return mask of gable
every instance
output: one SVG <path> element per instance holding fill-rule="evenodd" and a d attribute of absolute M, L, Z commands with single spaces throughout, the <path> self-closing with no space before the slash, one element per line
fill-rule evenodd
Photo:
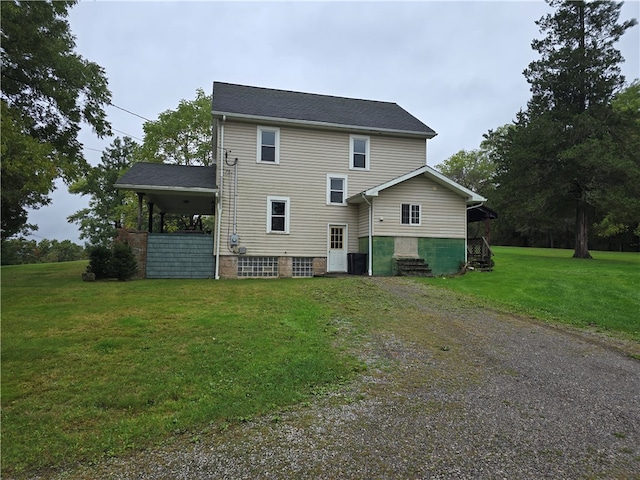
<path fill-rule="evenodd" d="M 423 176 L 448 190 L 465 199 L 467 204 L 484 203 L 487 199 L 448 178 L 429 166 L 426 165 L 417 169 L 354 195 L 347 200 L 348 203 L 360 203 L 364 202 L 364 197 L 377 197 L 382 192 L 391 188 L 420 176 Z"/>
<path fill-rule="evenodd" d="M 214 116 L 290 122 L 319 126 L 394 133 L 429 138 L 435 137 L 436 132 L 395 103 L 332 96 L 264 88 L 239 85 L 220 82 L 214 82 L 212 107 Z"/>

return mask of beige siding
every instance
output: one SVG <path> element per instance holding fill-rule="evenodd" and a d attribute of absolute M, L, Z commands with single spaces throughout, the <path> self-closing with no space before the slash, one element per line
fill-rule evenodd
<path fill-rule="evenodd" d="M 379 197 L 375 198 L 374 223 L 375 235 L 385 236 L 429 237 L 438 238 L 466 238 L 466 204 L 463 198 L 423 176 L 419 176 L 390 188 L 382 192 Z M 417 226 L 401 224 L 401 207 L 402 203 L 421 204 L 421 225 Z"/>
<path fill-rule="evenodd" d="M 240 237 L 240 245 L 247 248 L 247 255 L 325 256 L 327 248 L 327 227 L 329 223 L 349 224 L 349 252 L 357 252 L 357 237 L 366 231 L 368 210 L 366 204 L 360 208 L 356 205 L 344 206 L 326 205 L 327 173 L 347 176 L 347 197 L 425 165 L 426 147 L 425 140 L 370 136 L 370 171 L 349 171 L 349 133 L 322 131 L 302 128 L 280 127 L 280 164 L 260 164 L 256 162 L 257 128 L 256 124 L 226 122 L 224 129 L 224 148 L 228 153 L 226 163 L 222 154 L 220 163 L 224 163 L 223 209 L 221 228 L 221 254 L 231 254 L 227 248 L 229 235 L 233 230 L 234 193 L 234 174 L 237 168 L 237 232 Z M 267 221 L 267 196 L 281 196 L 290 198 L 290 234 L 266 233 Z M 229 166 L 238 158 L 237 167 Z"/>

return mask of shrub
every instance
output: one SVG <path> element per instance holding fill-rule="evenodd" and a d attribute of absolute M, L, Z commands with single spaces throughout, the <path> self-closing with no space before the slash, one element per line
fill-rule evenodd
<path fill-rule="evenodd" d="M 116 278 L 120 281 L 124 281 L 134 276 L 137 269 L 137 263 L 131 248 L 127 243 L 116 242 L 112 249 L 102 246 L 95 246 L 90 251 L 90 261 L 89 268 L 95 275 L 95 279 L 99 279 Z"/>
<path fill-rule="evenodd" d="M 90 266 L 91 270 L 95 275 L 95 279 L 101 279 L 112 278 L 112 253 L 110 249 L 104 246 L 96 246 L 91 248 L 89 256 L 90 256 Z"/>
<path fill-rule="evenodd" d="M 118 242 L 113 246 L 111 268 L 112 266 L 112 275 L 120 281 L 124 281 L 134 276 L 137 269 L 137 263 L 132 250 L 130 246 L 125 243 Z"/>

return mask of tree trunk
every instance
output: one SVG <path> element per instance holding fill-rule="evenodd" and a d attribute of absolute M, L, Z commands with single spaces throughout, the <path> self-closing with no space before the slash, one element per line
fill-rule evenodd
<path fill-rule="evenodd" d="M 578 200 L 576 208 L 575 242 L 574 258 L 592 258 L 589 252 L 588 245 L 588 211 L 587 213 L 588 205 L 584 200 Z"/>

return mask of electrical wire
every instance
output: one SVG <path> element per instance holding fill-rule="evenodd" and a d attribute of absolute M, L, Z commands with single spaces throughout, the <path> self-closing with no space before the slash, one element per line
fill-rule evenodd
<path fill-rule="evenodd" d="M 133 112 L 121 107 L 116 105 L 112 103 L 110 103 L 110 105 L 125 112 L 140 118 L 147 121 L 151 122 L 153 121 L 143 116 Z"/>

